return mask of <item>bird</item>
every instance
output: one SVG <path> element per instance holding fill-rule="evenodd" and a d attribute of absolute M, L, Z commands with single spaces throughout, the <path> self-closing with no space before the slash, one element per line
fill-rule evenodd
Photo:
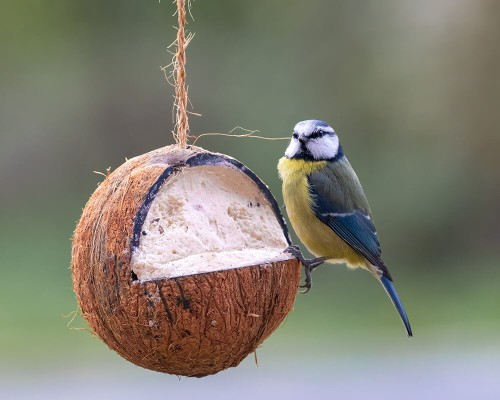
<path fill-rule="evenodd" d="M 312 285 L 312 271 L 325 262 L 337 264 L 344 263 L 351 268 L 361 268 L 370 272 L 382 285 L 397 310 L 409 337 L 413 336 L 409 320 L 401 300 L 395 289 L 391 275 L 381 256 L 381 249 L 369 204 L 357 175 L 346 157 L 337 135 L 333 128 L 324 121 L 316 120 L 307 120 L 296 123 L 292 137 L 283 157 L 278 161 L 278 170 L 282 183 L 283 198 L 289 219 L 299 239 L 316 258 L 305 259 L 299 247 L 294 245 L 289 246 L 285 251 L 298 259 L 304 267 L 305 275 L 304 293 L 310 290 Z"/>

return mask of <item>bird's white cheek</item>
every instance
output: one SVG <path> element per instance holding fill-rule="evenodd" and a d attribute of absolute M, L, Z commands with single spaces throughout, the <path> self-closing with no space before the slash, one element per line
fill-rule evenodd
<path fill-rule="evenodd" d="M 328 159 L 334 158 L 337 154 L 339 145 L 339 141 L 337 136 L 333 136 L 327 138 L 325 137 L 320 140 L 312 140 L 308 143 L 307 147 L 313 158 L 317 160 Z"/>
<path fill-rule="evenodd" d="M 300 152 L 300 145 L 298 141 L 299 140 L 292 139 L 290 143 L 285 152 L 286 157 L 291 158 Z"/>

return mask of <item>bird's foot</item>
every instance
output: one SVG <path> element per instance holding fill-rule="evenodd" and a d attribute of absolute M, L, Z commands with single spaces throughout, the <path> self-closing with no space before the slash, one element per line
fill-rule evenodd
<path fill-rule="evenodd" d="M 299 247 L 300 246 L 295 245 L 291 245 L 282 252 L 291 254 L 292 256 L 296 258 L 303 263 L 305 260 Z"/>
<path fill-rule="evenodd" d="M 305 282 L 304 285 L 299 285 L 299 288 L 303 288 L 305 290 L 299 291 L 299 293 L 304 294 L 308 292 L 311 289 L 312 285 L 312 275 L 311 273 L 312 271 L 308 266 L 304 265 L 305 278 Z"/>
<path fill-rule="evenodd" d="M 305 277 L 305 284 L 298 287 L 306 289 L 299 292 L 303 294 L 306 293 L 311 289 L 312 285 L 312 271 L 317 267 L 322 264 L 326 261 L 326 257 L 321 257 L 310 259 L 306 259 L 301 252 L 299 247 L 293 244 L 283 251 L 290 254 L 299 260 L 304 267 Z"/>

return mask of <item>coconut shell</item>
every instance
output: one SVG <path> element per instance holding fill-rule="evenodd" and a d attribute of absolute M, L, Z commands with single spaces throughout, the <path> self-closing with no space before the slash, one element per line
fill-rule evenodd
<path fill-rule="evenodd" d="M 203 377 L 237 365 L 248 355 L 253 352 L 279 325 L 291 309 L 296 295 L 300 276 L 299 261 L 292 259 L 259 265 L 167 279 L 159 279 L 143 282 L 137 279 L 131 267 L 131 255 L 139 239 L 137 230 L 155 194 L 172 173 L 184 168 L 223 161 L 236 165 L 259 186 L 271 203 L 286 240 L 290 243 L 285 223 L 276 202 L 267 188 L 254 174 L 232 158 L 193 147 L 185 150 L 170 145 L 129 160 L 109 175 L 98 187 L 89 200 L 74 233 L 72 253 L 73 287 L 84 317 L 95 334 L 122 357 L 144 368 L 177 375 Z"/>

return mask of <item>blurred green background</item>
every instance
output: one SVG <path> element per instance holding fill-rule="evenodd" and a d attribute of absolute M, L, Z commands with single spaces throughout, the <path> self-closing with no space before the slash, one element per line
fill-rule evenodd
<path fill-rule="evenodd" d="M 197 34 L 188 49 L 188 82 L 191 101 L 201 117 L 191 117 L 191 133 L 226 132 L 237 126 L 260 130 L 264 136 L 288 136 L 297 120 L 314 118 L 326 120 L 335 128 L 370 200 L 385 255 L 414 328 L 415 338 L 409 342 L 396 313 L 380 286 L 365 272 L 327 266 L 315 271 L 315 286 L 309 294 L 297 298 L 294 311 L 258 352 L 259 367 L 250 356 L 241 366 L 204 379 L 181 379 L 144 370 L 124 361 L 84 330 L 67 329 L 67 315 L 77 308 L 71 284 L 70 257 L 71 235 L 82 208 L 102 177 L 91 172 L 116 168 L 126 159 L 172 142 L 172 91 L 159 68 L 171 62 L 167 47 L 175 38 L 174 5 L 169 1 L 142 1 L 0 0 L 0 398 L 125 398 L 153 392 L 167 398 L 268 398 L 411 399 L 415 398 L 500 399 L 500 318 L 499 265 L 500 131 L 500 2 L 492 0 L 269 1 L 195 0 L 188 28 Z M 198 145 L 236 157 L 260 176 L 282 204 L 276 164 L 288 142 L 224 138 L 202 138 Z M 77 318 L 70 327 L 85 327 L 84 321 Z"/>

